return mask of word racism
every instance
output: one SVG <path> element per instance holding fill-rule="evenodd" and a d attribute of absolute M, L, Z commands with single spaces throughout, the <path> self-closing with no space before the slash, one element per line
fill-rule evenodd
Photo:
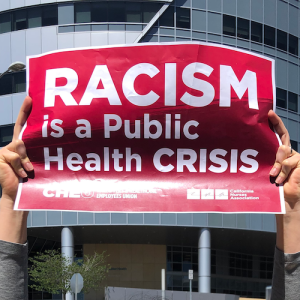
<path fill-rule="evenodd" d="M 16 208 L 97 211 L 159 211 L 163 212 L 178 211 L 209 211 L 256 212 L 263 211 L 282 212 L 280 190 L 269 183 L 268 172 L 273 163 L 279 140 L 268 126 L 267 112 L 274 107 L 274 62 L 267 58 L 230 48 L 207 44 L 187 43 L 183 44 L 152 44 L 94 49 L 70 50 L 50 53 L 28 59 L 28 91 L 33 100 L 33 108 L 23 135 L 29 154 L 36 162 L 36 177 L 32 186 L 43 201 L 25 199 L 31 183 L 21 184 L 22 189 Z M 236 196 L 228 190 L 252 190 L 251 195 Z M 58 187 L 53 183 L 63 183 Z M 62 197 L 64 201 L 54 200 Z"/>

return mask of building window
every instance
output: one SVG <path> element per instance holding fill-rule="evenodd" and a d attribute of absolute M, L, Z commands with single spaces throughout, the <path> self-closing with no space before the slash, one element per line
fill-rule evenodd
<path fill-rule="evenodd" d="M 273 258 L 265 257 L 260 257 L 260 278 L 265 279 L 272 279 L 273 263 Z"/>
<path fill-rule="evenodd" d="M 274 47 L 275 47 L 275 28 L 268 26 L 265 25 L 264 28 L 264 44 Z"/>
<path fill-rule="evenodd" d="M 262 24 L 255 22 L 251 22 L 251 40 L 257 42 L 262 43 Z"/>
<path fill-rule="evenodd" d="M 49 5 L 47 6 L 43 6 L 42 11 L 42 26 L 48 26 L 57 25 L 58 23 L 58 10 L 57 5 Z"/>
<path fill-rule="evenodd" d="M 283 51 L 287 51 L 287 33 L 283 31 L 277 29 L 277 48 L 283 50 Z"/>
<path fill-rule="evenodd" d="M 12 19 L 11 21 L 12 16 L 11 13 L 2 13 L 4 14 L 0 14 L 0 34 L 12 31 Z"/>
<path fill-rule="evenodd" d="M 41 27 L 42 25 L 42 9 L 41 7 L 37 7 L 28 10 L 28 28 L 32 28 Z"/>
<path fill-rule="evenodd" d="M 293 140 L 290 140 L 292 149 L 296 151 L 298 151 L 298 142 Z"/>
<path fill-rule="evenodd" d="M 279 88 L 277 88 L 276 91 L 276 103 L 277 107 L 283 108 L 286 109 L 287 107 L 287 91 Z"/>
<path fill-rule="evenodd" d="M 142 13 L 141 15 L 142 7 L 141 9 L 142 3 L 134 2 L 136 3 L 129 3 L 129 1 L 126 5 L 126 22 L 137 23 L 142 23 Z"/>
<path fill-rule="evenodd" d="M 91 21 L 91 10 L 90 3 L 76 3 L 74 4 L 75 18 L 75 23 L 90 23 Z"/>
<path fill-rule="evenodd" d="M 108 8 L 106 3 L 100 2 L 98 3 L 92 3 L 91 6 L 91 22 L 107 22 L 108 20 Z M 76 9 L 75 12 L 75 22 L 77 22 L 76 17 Z M 87 16 L 87 20 L 89 18 L 88 14 Z M 75 4 L 75 8 L 76 6 L 78 4 Z"/>
<path fill-rule="evenodd" d="M 160 18 L 159 21 L 160 26 L 173 27 L 174 27 L 174 7 L 170 5 Z"/>
<path fill-rule="evenodd" d="M 9 74 L 4 75 L 0 80 L 0 96 L 14 93 L 25 92 L 26 90 L 26 75 L 25 71 L 19 71 L 21 72 L 17 72 Z"/>
<path fill-rule="evenodd" d="M 27 23 L 27 10 L 23 9 L 21 10 L 16 10 L 13 14 L 13 30 L 17 31 L 18 30 L 22 30 L 28 28 Z"/>
<path fill-rule="evenodd" d="M 237 37 L 245 39 L 249 39 L 249 20 L 244 19 L 240 18 L 237 18 Z"/>
<path fill-rule="evenodd" d="M 190 29 L 190 9 L 182 8 L 177 7 L 176 10 L 176 27 Z"/>
<path fill-rule="evenodd" d="M 293 54 L 298 56 L 298 38 L 295 36 L 289 34 L 289 53 Z"/>
<path fill-rule="evenodd" d="M 108 21 L 111 22 L 126 22 L 125 9 L 125 2 L 121 2 L 121 1 L 119 2 L 109 2 L 109 11 L 108 16 L 109 14 Z"/>
<path fill-rule="evenodd" d="M 236 18 L 232 16 L 224 15 L 223 16 L 223 34 L 232 36 L 236 36 Z"/>
<path fill-rule="evenodd" d="M 1 126 L 0 129 L 0 147 L 3 147 L 10 143 L 12 141 L 13 133 L 14 124 L 10 124 L 12 125 Z"/>
<path fill-rule="evenodd" d="M 294 93 L 290 92 L 288 92 L 288 109 L 295 112 L 298 112 L 298 95 Z"/>

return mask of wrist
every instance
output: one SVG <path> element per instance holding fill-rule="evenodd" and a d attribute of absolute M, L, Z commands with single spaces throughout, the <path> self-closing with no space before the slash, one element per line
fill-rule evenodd
<path fill-rule="evenodd" d="M 27 239 L 27 220 L 28 212 L 21 211 L 17 211 L 13 210 L 14 203 L 10 197 L 3 196 L 0 201 L 0 240 L 6 241 L 8 242 L 24 244 Z"/>

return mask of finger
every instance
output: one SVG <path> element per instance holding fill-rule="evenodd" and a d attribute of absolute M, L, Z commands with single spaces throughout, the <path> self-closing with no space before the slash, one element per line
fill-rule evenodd
<path fill-rule="evenodd" d="M 283 183 L 286 179 L 291 171 L 292 170 L 298 166 L 300 159 L 300 155 L 297 153 L 296 155 L 286 158 L 282 163 L 282 169 L 275 182 L 279 184 Z M 281 180 L 277 180 L 279 177 L 280 179 Z"/>
<path fill-rule="evenodd" d="M 291 157 L 290 151 L 290 147 L 283 145 L 279 147 L 279 148 L 276 155 L 276 160 L 272 169 L 270 173 L 271 176 L 277 176 L 276 180 L 274 181 L 278 184 L 280 184 L 284 182 L 284 181 L 288 176 L 291 170 L 288 166 L 284 165 L 283 163 L 287 158 Z"/>
<path fill-rule="evenodd" d="M 290 146 L 290 139 L 288 131 L 285 126 L 282 120 L 281 119 L 274 111 L 270 110 L 268 114 L 268 117 L 274 128 L 276 132 L 279 136 L 281 140 L 283 145 Z"/>
<path fill-rule="evenodd" d="M 18 139 L 22 129 L 27 120 L 28 117 L 31 111 L 32 105 L 32 99 L 28 96 L 27 96 L 24 101 L 22 105 L 18 116 L 14 127 L 14 131 L 13 140 L 14 140 Z"/>
<path fill-rule="evenodd" d="M 11 165 L 11 166 L 17 175 L 23 178 L 26 178 L 27 176 L 27 175 L 21 164 L 21 159 L 19 155 L 17 153 L 10 151 L 6 148 L 5 148 L 2 153 L 2 157 L 7 164 Z"/>
<path fill-rule="evenodd" d="M 14 141 L 7 146 L 8 150 L 16 153 L 19 155 L 21 162 L 22 165 L 26 171 L 32 171 L 33 169 L 33 167 L 27 155 L 26 149 L 25 145 L 23 141 L 18 139 Z"/>

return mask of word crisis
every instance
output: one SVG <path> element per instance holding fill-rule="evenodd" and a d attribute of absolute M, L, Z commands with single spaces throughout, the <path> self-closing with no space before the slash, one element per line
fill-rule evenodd
<path fill-rule="evenodd" d="M 259 164 L 254 158 L 258 155 L 258 151 L 251 149 L 245 149 L 239 154 L 237 149 L 231 149 L 230 152 L 223 149 L 215 149 L 208 153 L 207 149 L 199 149 L 199 152 L 192 149 L 182 148 L 177 149 L 175 153 L 172 149 L 166 148 L 161 148 L 154 153 L 153 160 L 153 164 L 156 170 L 164 173 L 173 171 L 182 172 L 186 169 L 190 172 L 196 172 L 205 173 L 209 171 L 213 173 L 223 173 L 229 169 L 230 173 L 236 173 L 239 171 L 243 173 L 254 173 L 258 170 Z M 112 171 L 111 161 L 112 161 L 114 171 L 120 172 L 124 171 L 131 172 L 133 167 L 138 172 L 142 172 L 142 159 L 141 155 L 132 152 L 132 148 L 126 148 L 124 153 L 118 149 L 112 149 L 104 146 L 102 160 L 99 154 L 95 153 L 90 153 L 86 154 L 86 160 L 78 153 L 70 153 L 64 157 L 63 148 L 56 148 L 50 155 L 50 149 L 45 146 L 44 151 L 45 170 L 50 170 L 56 167 L 60 171 L 64 171 L 64 160 L 68 169 L 72 171 L 79 171 L 84 168 L 88 171 L 101 171 L 101 164 L 104 172 Z M 169 160 L 174 154 L 176 158 L 176 165 Z M 239 159 L 243 163 L 238 169 L 238 163 Z M 226 160 L 228 157 L 229 163 Z"/>
<path fill-rule="evenodd" d="M 55 107 L 56 96 L 59 96 L 66 106 L 87 105 L 91 105 L 93 99 L 102 98 L 108 99 L 109 105 L 122 105 L 121 99 L 107 65 L 96 65 L 91 75 L 82 97 L 78 104 L 72 94 L 77 88 L 79 81 L 79 77 L 76 71 L 71 68 L 59 68 L 46 70 L 45 86 L 44 107 Z M 176 106 L 177 63 L 165 63 L 163 70 L 159 70 L 155 65 L 148 63 L 139 63 L 128 69 L 122 80 L 122 90 L 125 97 L 132 104 L 138 106 L 149 106 L 155 103 L 160 97 L 154 90 L 150 90 L 147 94 L 139 94 L 135 88 L 135 82 L 138 77 L 142 75 L 152 78 L 164 70 L 164 104 L 166 106 Z M 220 95 L 216 96 L 219 101 L 219 107 L 231 107 L 231 90 L 234 90 L 240 100 L 248 90 L 248 102 L 249 108 L 258 110 L 257 83 L 257 77 L 255 72 L 246 70 L 241 80 L 238 79 L 232 67 L 227 65 L 220 65 L 220 87 L 219 85 Z M 183 70 L 181 75 L 183 83 L 187 88 L 200 92 L 202 96 L 195 96 L 186 91 L 180 99 L 180 101 L 189 106 L 196 107 L 203 107 L 209 105 L 215 98 L 215 87 L 210 83 L 195 76 L 197 74 L 201 74 L 206 77 L 210 77 L 214 70 L 211 66 L 200 62 L 195 62 L 187 65 Z M 57 79 L 64 78 L 67 84 L 61 86 L 57 85 Z M 102 83 L 102 88 L 98 88 L 100 83 Z"/>

